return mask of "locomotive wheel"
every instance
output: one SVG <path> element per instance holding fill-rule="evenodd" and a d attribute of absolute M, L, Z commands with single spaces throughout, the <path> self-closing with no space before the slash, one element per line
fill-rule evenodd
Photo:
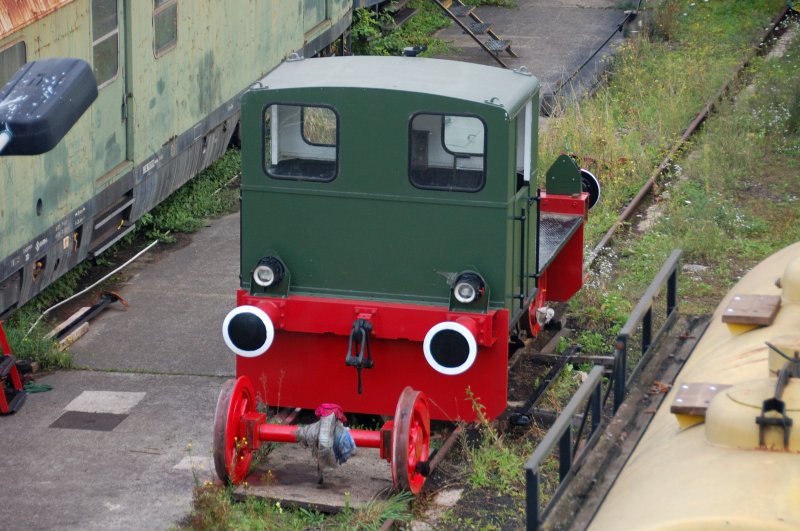
<path fill-rule="evenodd" d="M 396 408 L 392 440 L 392 474 L 394 487 L 399 490 L 408 490 L 415 495 L 419 493 L 425 481 L 428 471 L 428 460 L 430 445 L 430 417 L 427 399 L 423 393 L 407 387 L 402 392 Z"/>
<path fill-rule="evenodd" d="M 252 455 L 249 445 L 240 426 L 240 421 L 244 413 L 255 412 L 255 394 L 253 386 L 249 378 L 242 376 L 237 379 L 230 379 L 225 382 L 219 396 L 214 417 L 214 429 L 213 450 L 216 473 L 223 482 L 237 484 L 242 482 L 246 477 L 250 467 Z"/>

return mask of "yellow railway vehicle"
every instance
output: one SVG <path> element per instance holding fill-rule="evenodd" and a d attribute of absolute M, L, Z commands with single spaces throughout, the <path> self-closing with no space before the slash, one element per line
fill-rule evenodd
<path fill-rule="evenodd" d="M 750 272 L 725 297 L 666 398 L 591 522 L 590 530 L 649 529 L 760 529 L 800 529 L 800 348 L 800 242 L 769 257 Z"/>

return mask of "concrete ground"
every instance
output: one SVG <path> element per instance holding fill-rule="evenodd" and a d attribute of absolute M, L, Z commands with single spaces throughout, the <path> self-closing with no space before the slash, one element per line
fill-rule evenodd
<path fill-rule="evenodd" d="M 617 0 L 517 0 L 517 7 L 505 8 L 490 6 L 480 6 L 474 11 L 482 21 L 493 24 L 492 30 L 502 39 L 512 41 L 511 48 L 519 57 L 515 58 L 504 52 L 496 55 L 511 68 L 525 67 L 539 79 L 542 85 L 542 95 L 545 99 L 562 83 L 568 78 L 611 36 L 624 17 Z M 476 43 L 473 39 L 455 24 L 440 31 L 437 36 L 449 42 L 453 49 L 444 57 L 496 66 L 500 65 Z M 623 38 L 618 31 L 609 44 L 589 62 L 573 80 L 566 84 L 564 92 L 575 90 L 580 94 L 589 86 L 595 84 L 598 76 L 607 66 L 607 60 L 613 49 Z M 485 42 L 488 36 L 479 36 Z M 459 18 L 466 23 L 470 20 Z"/>
<path fill-rule="evenodd" d="M 221 339 L 221 322 L 234 303 L 238 279 L 239 216 L 233 214 L 211 222 L 207 228 L 191 236 L 191 245 L 148 255 L 126 272 L 129 277 L 118 290 L 130 305 L 125 311 L 116 303 L 92 322 L 88 333 L 70 348 L 77 365 L 85 370 L 64 371 L 39 378 L 37 382 L 52 385 L 53 391 L 30 395 L 21 412 L 0 419 L 0 464 L 5 486 L 0 507 L 0 529 L 165 529 L 176 525 L 190 510 L 194 482 L 212 478 L 211 444 L 213 415 L 220 386 L 234 371 L 234 358 Z M 520 57 L 512 66 L 527 65 L 545 84 L 552 84 L 583 61 L 609 34 L 622 15 L 611 0 L 520 0 L 518 9 L 480 8 L 485 20 L 494 22 L 497 33 L 511 38 Z M 465 60 L 491 61 L 470 41 L 458 56 Z M 459 45 L 464 37 L 451 28 L 441 34 Z"/>

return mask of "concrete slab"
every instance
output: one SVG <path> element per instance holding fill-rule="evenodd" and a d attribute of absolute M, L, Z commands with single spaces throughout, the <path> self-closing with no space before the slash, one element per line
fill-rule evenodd
<path fill-rule="evenodd" d="M 142 371 L 162 373 L 231 376 L 235 373 L 234 356 L 225 345 L 221 333 L 221 324 L 225 316 L 235 305 L 235 292 L 238 287 L 239 217 L 237 213 L 216 220 L 205 229 L 193 235 L 191 244 L 167 253 L 157 254 L 125 272 L 130 278 L 117 290 L 129 305 L 127 309 L 118 304 L 111 306 L 90 323 L 89 331 L 70 347 L 76 366 L 94 369 Z"/>
<path fill-rule="evenodd" d="M 97 530 L 120 529 L 165 529 L 174 525 L 189 512 L 194 481 L 212 480 L 211 439 L 214 409 L 222 378 L 208 377 L 155 375 L 84 371 L 57 372 L 36 381 L 53 386 L 52 391 L 30 395 L 23 408 L 14 415 L 0 418 L 0 469 L 3 475 L 3 502 L 0 506 L 0 527 L 7 529 L 54 529 Z M 122 421 L 110 431 L 83 429 L 61 429 L 49 426 L 79 402 L 84 393 L 134 393 L 140 398 L 135 404 L 128 400 L 130 408 Z M 195 463 L 195 468 L 175 466 L 188 461 Z"/>

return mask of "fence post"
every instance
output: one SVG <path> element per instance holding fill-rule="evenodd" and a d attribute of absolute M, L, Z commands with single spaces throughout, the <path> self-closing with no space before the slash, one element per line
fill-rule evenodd
<path fill-rule="evenodd" d="M 677 267 L 672 272 L 668 279 L 667 284 L 667 316 L 669 316 L 677 306 Z"/>
<path fill-rule="evenodd" d="M 526 468 L 525 472 L 526 480 L 526 518 L 527 522 L 526 526 L 528 531 L 536 531 L 539 527 L 539 515 L 538 511 L 539 501 L 539 487 L 538 472 Z"/>
<path fill-rule="evenodd" d="M 642 321 L 642 327 L 641 350 L 642 355 L 644 355 L 650 347 L 652 342 L 652 317 L 653 311 L 651 306 L 644 315 Z"/>
<path fill-rule="evenodd" d="M 559 440 L 559 473 L 560 481 L 563 481 L 571 469 L 573 457 L 572 434 L 572 426 L 570 425 Z"/>
<path fill-rule="evenodd" d="M 616 369 L 614 377 L 614 402 L 613 413 L 615 414 L 623 402 L 625 397 L 626 385 L 627 359 L 627 336 L 621 335 L 617 337 L 616 353 Z"/>
<path fill-rule="evenodd" d="M 591 414 L 592 418 L 591 433 L 592 435 L 601 422 L 602 409 L 601 386 L 597 386 L 592 393 L 591 402 Z"/>

